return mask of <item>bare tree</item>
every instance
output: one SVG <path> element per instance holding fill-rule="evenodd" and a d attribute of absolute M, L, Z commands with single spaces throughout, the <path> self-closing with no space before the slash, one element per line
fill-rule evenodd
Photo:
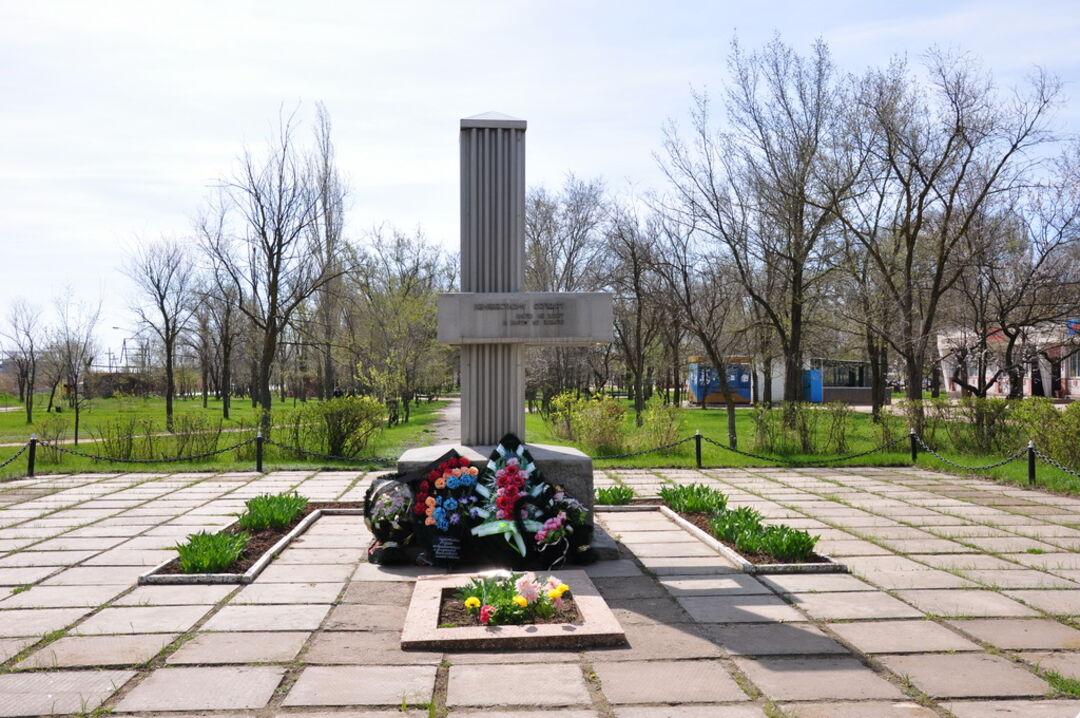
<path fill-rule="evenodd" d="M 768 325 L 779 344 L 785 365 L 784 396 L 788 401 L 800 398 L 807 313 L 833 267 L 829 259 L 837 244 L 834 212 L 847 196 L 859 169 L 835 151 L 844 141 L 845 92 L 836 75 L 826 44 L 816 41 L 810 57 L 802 57 L 776 37 L 759 52 L 747 54 L 733 41 L 729 65 L 733 80 L 725 95 L 726 132 L 713 128 L 708 96 L 697 94 L 692 112 L 692 141 L 685 141 L 673 124 L 666 133 L 664 157 L 659 161 L 674 191 L 674 201 L 665 207 L 668 217 L 706 234 L 728 249 L 729 262 L 755 306 L 759 326 Z"/>
<path fill-rule="evenodd" d="M 14 301 L 8 314 L 8 323 L 3 335 L 12 346 L 6 353 L 14 364 L 18 373 L 20 400 L 24 402 L 27 424 L 33 423 L 34 394 L 37 380 L 38 364 L 42 341 L 41 311 L 29 304 L 25 299 L 19 298 Z"/>
<path fill-rule="evenodd" d="M 724 264 L 708 247 L 709 233 L 697 234 L 692 226 L 688 228 L 681 223 L 668 223 L 662 229 L 654 267 L 678 311 L 677 319 L 698 341 L 718 374 L 720 390 L 725 398 L 729 446 L 737 449 L 736 407 L 727 379 L 726 351 L 733 337 L 733 320 L 737 314 L 737 298 L 741 293 L 732 269 Z"/>
<path fill-rule="evenodd" d="M 90 396 L 82 390 L 90 369 L 97 347 L 94 335 L 100 314 L 101 305 L 84 302 L 77 302 L 69 288 L 55 303 L 58 320 L 54 330 L 54 341 L 58 365 L 65 384 L 65 390 L 69 406 L 74 410 L 74 442 L 78 445 L 81 412 Z"/>
<path fill-rule="evenodd" d="M 642 426 L 645 401 L 643 384 L 648 353 L 658 337 L 661 324 L 655 289 L 656 280 L 652 272 L 654 247 L 660 224 L 656 217 L 649 218 L 643 224 L 631 206 L 613 206 L 606 236 L 609 284 L 614 296 L 614 330 L 615 340 L 631 378 L 636 426 Z"/>
<path fill-rule="evenodd" d="M 1047 130 L 1048 114 L 1058 92 L 1058 84 L 1042 73 L 1032 79 L 1027 96 L 1017 92 L 1006 102 L 995 94 L 991 82 L 969 58 L 932 51 L 928 56 L 929 87 L 912 76 L 904 62 L 896 61 L 885 70 L 872 70 L 862 82 L 853 114 L 863 119 L 860 132 L 852 134 L 852 145 L 871 160 L 857 187 L 859 200 L 847 203 L 836 213 L 853 239 L 869 257 L 895 322 L 873 328 L 904 362 L 908 399 L 921 400 L 922 383 L 942 300 L 967 269 L 966 238 L 995 197 L 1030 182 L 1035 160 L 1031 150 L 1051 139 Z M 915 423 L 921 423 L 922 413 L 916 404 Z"/>
<path fill-rule="evenodd" d="M 341 271 L 328 264 L 324 233 L 314 230 L 324 218 L 319 176 L 313 174 L 313 164 L 294 143 L 295 121 L 293 116 L 282 118 L 262 158 L 248 151 L 243 154 L 238 172 L 224 183 L 220 201 L 223 216 L 236 215 L 239 219 L 234 233 L 229 232 L 225 223 L 203 222 L 200 232 L 203 246 L 219 275 L 233 287 L 239 310 L 246 316 L 258 335 L 254 361 L 253 399 L 262 409 L 261 423 L 264 430 L 269 430 L 272 404 L 271 373 L 281 335 L 299 307 L 332 280 Z"/>
<path fill-rule="evenodd" d="M 167 430 L 173 430 L 174 398 L 176 393 L 175 364 L 178 338 L 189 327 L 196 305 L 194 293 L 196 278 L 194 263 L 186 247 L 175 239 L 164 239 L 154 242 L 143 242 L 136 246 L 123 271 L 135 283 L 146 303 L 138 303 L 133 309 L 142 325 L 149 328 L 161 344 L 165 377 L 164 398 Z"/>

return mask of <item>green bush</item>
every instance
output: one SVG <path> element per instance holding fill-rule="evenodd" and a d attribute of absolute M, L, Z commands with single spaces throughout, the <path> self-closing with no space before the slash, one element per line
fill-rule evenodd
<path fill-rule="evenodd" d="M 779 438 L 778 413 L 770 407 L 763 404 L 755 404 L 752 408 L 751 417 L 754 428 L 754 447 L 757 452 L 767 454 L 776 453 L 778 449 Z"/>
<path fill-rule="evenodd" d="M 848 433 L 849 426 L 853 412 L 849 405 L 841 402 L 830 402 L 823 405 L 827 429 L 827 435 L 825 441 L 825 450 L 837 454 L 845 454 L 849 452 Z"/>
<path fill-rule="evenodd" d="M 598 398 L 582 401 L 576 410 L 572 421 L 575 438 L 595 455 L 616 454 L 621 452 L 625 447 L 624 422 L 626 407 L 618 401 L 608 398 Z"/>
<path fill-rule="evenodd" d="M 192 413 L 175 414 L 173 420 L 173 441 L 168 454 L 165 458 L 176 457 L 185 457 L 208 453 L 217 450 L 222 427 L 221 418 Z"/>
<path fill-rule="evenodd" d="M 620 485 L 595 489 L 596 503 L 604 505 L 623 505 L 627 504 L 635 497 L 635 493 L 633 489 L 629 487 Z"/>
<path fill-rule="evenodd" d="M 643 424 L 635 433 L 633 445 L 638 450 L 650 449 L 670 444 L 680 439 L 683 432 L 682 408 L 673 404 L 664 404 L 660 402 L 653 402 L 648 405 L 643 413 Z M 671 454 L 679 451 L 679 447 L 674 447 L 657 453 L 664 454 Z"/>
<path fill-rule="evenodd" d="M 740 507 L 733 510 L 721 512 L 710 519 L 710 530 L 716 538 L 735 544 L 739 536 L 745 533 L 756 533 L 761 525 L 762 515 L 751 507 Z"/>
<path fill-rule="evenodd" d="M 1012 418 L 1014 402 L 1004 399 L 993 399 L 970 397 L 964 397 L 953 406 L 951 420 L 945 423 L 953 448 L 960 451 L 984 454 L 1004 450 L 1015 451 L 1019 441 Z"/>
<path fill-rule="evenodd" d="M 706 513 L 710 514 L 722 512 L 727 508 L 727 496 L 720 491 L 701 484 L 691 484 L 689 485 L 665 486 L 660 488 L 659 493 L 661 499 L 674 511 L 680 513 Z"/>
<path fill-rule="evenodd" d="M 543 418 L 551 433 L 560 439 L 571 441 L 575 440 L 575 420 L 583 400 L 571 393 L 567 392 L 553 397 Z"/>
<path fill-rule="evenodd" d="M 1038 449 L 1069 467 L 1075 468 L 1080 467 L 1080 442 L 1076 441 L 1080 434 L 1080 403 L 1075 402 L 1070 404 L 1061 412 L 1056 408 L 1050 399 L 1043 397 L 1035 397 L 1016 402 L 1013 415 L 1018 435 L 1013 442 L 1018 446 L 1025 440 L 1033 441 Z"/>
<path fill-rule="evenodd" d="M 243 555 L 250 538 L 247 533 L 218 533 L 212 534 L 202 532 L 188 536 L 187 543 L 178 545 L 174 547 L 178 554 L 179 565 L 182 573 L 214 573 L 223 571 Z"/>
<path fill-rule="evenodd" d="M 387 408 L 378 400 L 365 396 L 335 398 L 310 405 L 304 412 L 305 425 L 311 444 L 316 447 L 301 445 L 299 447 L 337 456 L 360 457 L 382 430 Z"/>
<path fill-rule="evenodd" d="M 246 512 L 238 515 L 238 524 L 240 528 L 252 531 L 258 531 L 270 528 L 277 529 L 283 528 L 293 522 L 307 506 L 308 500 L 295 492 L 290 492 L 275 495 L 265 494 L 245 501 Z"/>
<path fill-rule="evenodd" d="M 785 525 L 766 526 L 759 540 L 760 545 L 764 552 L 772 556 L 781 562 L 802 562 L 810 558 L 816 544 L 820 537 L 811 535 L 803 530 L 797 530 Z"/>

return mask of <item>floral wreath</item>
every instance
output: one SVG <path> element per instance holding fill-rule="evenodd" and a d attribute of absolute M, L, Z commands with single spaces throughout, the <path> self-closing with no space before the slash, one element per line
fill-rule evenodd
<path fill-rule="evenodd" d="M 470 518 L 475 518 L 475 505 L 478 500 L 472 489 L 477 483 L 479 470 L 471 466 L 471 462 L 465 457 L 454 456 L 437 465 L 418 485 L 412 510 L 418 521 L 422 518 L 423 525 L 444 532 Z"/>

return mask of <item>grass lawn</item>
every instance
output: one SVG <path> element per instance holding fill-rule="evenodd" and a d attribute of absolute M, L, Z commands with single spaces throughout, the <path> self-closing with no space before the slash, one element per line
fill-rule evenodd
<path fill-rule="evenodd" d="M 49 460 L 49 452 L 39 448 L 36 473 L 117 472 L 223 471 L 228 470 L 246 471 L 255 469 L 255 451 L 253 443 L 241 448 L 202 460 L 188 462 L 141 464 L 111 463 L 64 455 L 55 464 Z M 429 430 L 436 419 L 438 411 L 447 404 L 446 400 L 414 405 L 409 423 L 384 429 L 371 447 L 365 453 L 369 456 L 394 459 L 406 448 L 426 443 Z M 288 452 L 266 445 L 264 457 L 264 470 L 299 468 L 342 468 L 353 469 L 376 466 L 370 463 L 342 462 L 300 458 Z M 221 434 L 217 447 L 223 448 L 242 441 L 253 435 L 251 426 L 256 422 L 248 401 L 245 423 L 234 422 L 235 427 L 248 427 L 246 431 Z M 0 478 L 11 478 L 25 475 L 26 459 L 25 454 L 0 472 Z M 0 463 L 12 456 L 18 447 L 0 448 Z M 202 411 L 201 402 L 190 401 L 177 405 L 177 413 L 187 403 L 193 410 Z M 78 450 L 94 454 L 94 443 L 80 443 Z M 163 418 L 163 401 L 158 400 L 158 404 Z M 112 418 L 122 409 L 113 407 Z M 285 404 L 291 409 L 291 400 Z"/>
<path fill-rule="evenodd" d="M 152 420 L 160 431 L 164 431 L 165 419 L 165 400 L 159 397 L 142 398 L 126 397 L 121 399 L 92 399 L 83 407 L 80 417 L 80 439 L 87 439 L 104 424 L 119 420 Z M 44 413 L 48 395 L 35 396 L 34 424 L 26 424 L 24 411 L 0 411 L 0 443 L 21 442 L 27 440 L 32 432 L 41 435 L 43 426 L 49 422 L 62 422 L 66 425 L 65 438 L 73 437 L 74 421 L 74 411 L 64 405 L 62 413 Z M 174 415 L 188 414 L 202 415 L 215 422 L 222 415 L 221 401 L 210 398 L 204 410 L 201 397 L 176 399 L 174 403 Z M 257 410 L 252 407 L 250 399 L 233 399 L 230 408 L 230 420 L 222 422 L 222 429 L 234 429 L 253 426 L 258 421 Z M 293 405 L 292 398 L 282 402 L 275 398 L 274 408 L 290 409 Z"/>
<path fill-rule="evenodd" d="M 829 456 L 788 453 L 780 457 L 786 462 L 770 462 L 744 456 L 703 441 L 702 462 L 704 467 L 738 467 L 798 465 L 833 458 Z M 622 459 L 596 461 L 596 468 L 640 468 L 693 467 L 695 463 L 694 442 L 690 441 L 663 453 L 653 453 Z M 691 437 L 697 429 L 705 436 L 727 446 L 727 426 L 726 411 L 719 409 L 684 408 L 682 412 L 683 428 L 679 433 L 679 437 Z M 916 465 L 928 469 L 981 477 L 1024 486 L 1028 485 L 1026 460 L 1022 459 L 989 471 L 964 472 L 949 466 L 920 449 Z M 873 423 L 869 414 L 851 413 L 848 433 L 849 454 L 865 451 L 883 444 L 881 428 Z M 827 464 L 833 466 L 910 466 L 909 442 L 905 437 L 890 450 Z M 1040 461 L 1037 465 L 1037 480 L 1039 488 L 1080 495 L 1080 480 Z M 590 455 L 598 455 L 588 447 L 555 437 L 537 413 L 526 416 L 527 435 L 530 442 L 573 445 Z M 756 453 L 754 445 L 754 428 L 750 409 L 738 409 L 737 414 L 738 446 L 741 450 Z M 1006 453 L 991 455 L 973 455 L 935 447 L 947 459 L 966 466 L 981 466 L 994 463 L 1006 457 Z M 634 436 L 633 413 L 627 410 L 625 434 Z M 649 447 L 630 440 L 624 450 L 628 452 Z M 894 435 L 906 434 L 906 430 L 901 427 L 894 430 Z"/>

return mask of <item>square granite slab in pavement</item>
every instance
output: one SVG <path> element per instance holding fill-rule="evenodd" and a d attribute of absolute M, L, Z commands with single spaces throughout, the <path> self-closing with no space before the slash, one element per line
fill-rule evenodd
<path fill-rule="evenodd" d="M 1022 601 L 1036 608 L 1053 615 L 1068 616 L 1080 616 L 1080 591 L 1042 589 L 1044 590 L 1006 590 L 1005 595 Z"/>
<path fill-rule="evenodd" d="M 1045 695 L 1050 689 L 1047 683 L 1019 665 L 1003 657 L 981 653 L 939 654 L 883 655 L 878 657 L 880 661 L 895 673 L 908 679 L 920 690 L 934 698 L 1038 696 Z"/>
<path fill-rule="evenodd" d="M 805 701 L 809 700 L 868 699 L 902 699 L 901 691 L 895 686 L 853 657 L 813 657 L 735 658 L 736 664 L 767 697 L 776 700 Z"/>
<path fill-rule="evenodd" d="M 121 712 L 260 709 L 268 703 L 285 672 L 285 668 L 260 666 L 189 668 L 162 668 L 151 673 L 118 703 L 117 710 Z"/>
<path fill-rule="evenodd" d="M 1002 649 L 1047 649 L 1070 650 L 1080 649 L 1080 631 L 1050 619 L 972 619 L 950 621 L 949 624 L 981 641 Z"/>
<path fill-rule="evenodd" d="M 161 606 L 105 608 L 73 629 L 73 633 L 83 635 L 106 634 L 123 634 L 169 632 L 185 632 L 198 622 L 208 611 L 210 607 L 205 605 L 192 605 L 188 606 Z"/>
<path fill-rule="evenodd" d="M 73 623 L 89 613 L 89 609 L 79 608 L 53 608 L 48 609 L 20 609 L 8 611 L 0 611 L 0 638 L 10 638 L 26 636 L 40 636 L 63 628 Z"/>
<path fill-rule="evenodd" d="M 108 636 L 68 636 L 53 642 L 17 663 L 17 668 L 43 668 L 85 666 L 125 666 L 146 663 L 176 638 L 178 634 L 135 634 Z"/>
<path fill-rule="evenodd" d="M 830 624 L 830 629 L 860 651 L 868 654 L 887 653 L 912 653 L 953 651 L 982 651 L 977 644 L 930 620 L 915 620 L 907 621 L 894 620 L 890 621 L 870 621 Z"/>
<path fill-rule="evenodd" d="M 838 654 L 849 654 L 849 650 L 810 623 L 784 623 L 761 624 L 739 623 L 735 624 L 715 624 L 704 627 L 705 635 L 731 654 L 748 656 Z"/>
<path fill-rule="evenodd" d="M 900 598 L 914 605 L 925 613 L 953 617 L 1012 617 L 1039 616 L 1038 612 L 1019 603 L 1002 594 L 986 590 L 905 590 L 896 592 Z"/>
<path fill-rule="evenodd" d="M 46 586 L 36 585 L 27 591 L 12 595 L 0 601 L 0 609 L 33 608 L 97 607 L 126 590 L 128 586 L 105 585 L 101 586 L 84 586 L 74 589 L 64 586 Z"/>
<path fill-rule="evenodd" d="M 203 625 L 201 630 L 208 631 L 312 631 L 318 629 L 331 607 L 327 604 L 304 604 L 300 605 L 227 605 L 221 609 Z"/>
<path fill-rule="evenodd" d="M 283 705 L 288 707 L 305 706 L 399 706 L 404 703 L 409 704 L 428 703 L 433 696 L 436 671 L 436 666 L 310 666 L 305 668 L 285 698 Z"/>
<path fill-rule="evenodd" d="M 501 666 L 497 672 L 498 678 L 493 680 L 491 666 L 475 665 L 456 665 L 450 667 L 447 697 L 447 705 L 451 707 L 472 706 L 478 707 L 518 705 L 529 706 L 534 705 L 557 706 L 589 705 L 591 701 L 580 664 L 543 664 L 509 664 Z"/>
<path fill-rule="evenodd" d="M 137 588 L 116 601 L 114 606 L 145 606 L 184 605 L 214 605 L 236 590 L 236 585 L 145 585 Z"/>
<path fill-rule="evenodd" d="M 231 599 L 230 604 L 331 604 L 336 600 L 344 586 L 344 582 L 332 583 L 255 583 L 245 587 Z"/>
<path fill-rule="evenodd" d="M 1080 700 L 1018 700 L 950 702 L 942 704 L 957 718 L 1072 718 L 1080 713 Z"/>
<path fill-rule="evenodd" d="M 315 635 L 304 656 L 304 661 L 313 664 L 392 665 L 438 665 L 443 654 L 439 652 L 409 650 L 404 652 L 400 647 L 400 631 L 363 631 L 361 632 L 323 632 Z"/>
<path fill-rule="evenodd" d="M 283 632 L 201 633 L 182 645 L 166 662 L 173 665 L 189 664 L 282 663 L 293 661 L 311 634 L 307 632 Z"/>
<path fill-rule="evenodd" d="M 257 577 L 256 583 L 305 583 L 328 582 L 345 582 L 354 571 L 353 563 L 315 564 L 279 564 L 273 563 Z"/>
<path fill-rule="evenodd" d="M 334 607 L 326 621 L 324 629 L 328 631 L 340 631 L 401 630 L 405 621 L 407 610 L 406 606 L 371 605 L 357 604 L 343 604 Z"/>
<path fill-rule="evenodd" d="M 884 593 L 856 592 L 788 594 L 787 599 L 814 618 L 826 621 L 880 618 L 922 618 L 923 614 L 916 609 Z"/>
<path fill-rule="evenodd" d="M 725 655 L 717 644 L 706 635 L 705 628 L 697 624 L 686 623 L 684 624 L 624 624 L 623 628 L 629 645 L 625 647 L 597 648 L 586 652 L 587 659 L 594 661 L 717 658 Z"/>
<path fill-rule="evenodd" d="M 59 671 L 28 673 L 11 673 L 0 676 L 0 716 L 4 717 L 45 715 L 93 711 L 136 673 L 129 671 L 101 670 L 97 671 Z"/>
<path fill-rule="evenodd" d="M 594 664 L 594 671 L 598 675 L 604 696 L 612 704 L 639 703 L 708 703 L 749 700 L 746 695 L 723 667 L 721 661 L 705 660 L 686 661 L 612 662 Z"/>
<path fill-rule="evenodd" d="M 679 603 L 695 621 L 703 623 L 727 623 L 746 622 L 757 623 L 806 621 L 805 617 L 781 599 L 773 595 L 744 595 L 742 596 L 686 597 L 677 599 Z"/>

